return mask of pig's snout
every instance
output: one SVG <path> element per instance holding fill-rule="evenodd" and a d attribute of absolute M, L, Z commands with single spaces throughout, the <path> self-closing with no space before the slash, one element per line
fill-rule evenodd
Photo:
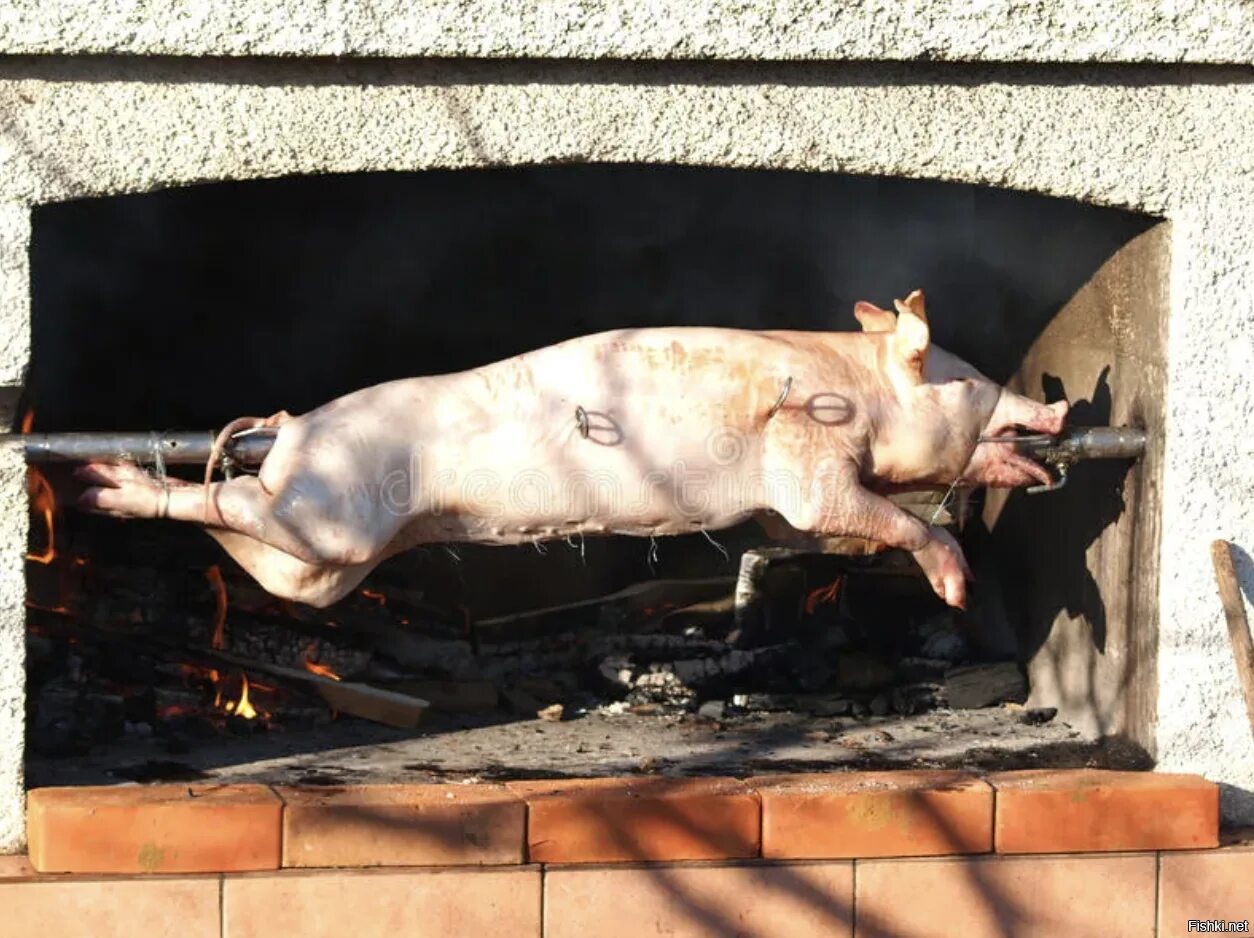
<path fill-rule="evenodd" d="M 1038 433 L 1056 435 L 1061 433 L 1070 405 L 1064 399 L 1048 406 L 1009 391 L 1003 390 L 985 429 L 983 436 L 1001 436 L 1022 428 Z"/>
<path fill-rule="evenodd" d="M 982 435 L 985 441 L 978 444 L 963 478 L 967 483 L 1002 488 L 1010 488 L 1033 484 L 1052 485 L 1053 481 L 1048 470 L 1034 460 L 1016 451 L 1011 443 L 990 442 L 992 438 L 1005 437 L 1008 441 L 1019 429 L 1053 436 L 1061 433 L 1069 408 L 1067 401 L 1044 405 L 1004 389 Z"/>

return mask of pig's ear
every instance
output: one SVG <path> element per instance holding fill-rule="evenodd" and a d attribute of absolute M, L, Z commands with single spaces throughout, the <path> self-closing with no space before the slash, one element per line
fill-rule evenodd
<path fill-rule="evenodd" d="M 885 333 L 894 331 L 896 327 L 896 315 L 886 310 L 882 309 L 867 301 L 858 301 L 854 307 L 854 314 L 865 333 Z"/>
<path fill-rule="evenodd" d="M 898 312 L 903 315 L 912 315 L 921 320 L 926 324 L 927 320 L 923 290 L 917 289 L 908 295 L 905 300 L 894 300 L 894 304 Z"/>
<path fill-rule="evenodd" d="M 897 318 L 894 347 L 900 362 L 911 379 L 921 383 L 924 379 L 926 359 L 930 341 L 930 335 L 922 291 L 916 289 L 904 301 L 896 300 L 895 305 L 899 314 Z"/>

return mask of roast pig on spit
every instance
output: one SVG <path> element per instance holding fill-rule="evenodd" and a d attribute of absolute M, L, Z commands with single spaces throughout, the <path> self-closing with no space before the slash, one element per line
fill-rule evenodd
<path fill-rule="evenodd" d="M 1047 469 L 1014 445 L 1024 430 L 1048 441 L 1061 433 L 1069 405 L 1038 403 L 994 383 L 959 358 L 931 344 L 923 293 L 917 290 L 889 311 L 863 301 L 854 307 L 862 332 L 844 333 L 685 328 L 625 329 L 582 337 L 464 372 L 399 380 L 360 390 L 304 414 L 234 420 L 217 438 L 203 485 L 151 474 L 129 459 L 91 459 L 75 471 L 87 486 L 77 501 L 81 509 L 123 518 L 169 518 L 203 526 L 268 592 L 322 607 L 348 594 L 383 559 L 417 545 L 462 542 L 513 544 L 605 534 L 657 536 L 716 531 L 755 517 L 786 537 L 860 537 L 911 553 L 940 598 L 962 608 L 969 570 L 953 535 L 902 510 L 885 496 L 916 488 L 1056 486 Z M 250 435 L 262 440 L 259 472 L 211 481 L 221 451 L 248 452 Z"/>

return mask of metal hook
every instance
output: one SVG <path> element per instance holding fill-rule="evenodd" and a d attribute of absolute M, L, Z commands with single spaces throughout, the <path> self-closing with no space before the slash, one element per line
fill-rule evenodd
<path fill-rule="evenodd" d="M 1068 479 L 1068 473 L 1069 465 L 1065 462 L 1061 462 L 1051 464 L 1058 474 L 1057 480 L 1048 485 L 1039 485 L 1030 487 L 1026 489 L 1027 494 L 1032 495 L 1058 491 L 1062 489 L 1066 486 Z"/>
<path fill-rule="evenodd" d="M 589 426 L 588 415 L 585 409 L 581 406 L 576 406 L 575 411 L 575 417 L 580 435 L 583 439 L 587 439 L 589 435 Z"/>
<path fill-rule="evenodd" d="M 787 376 L 784 386 L 779 396 L 766 415 L 767 420 L 771 419 L 782 407 L 790 393 L 793 384 L 793 380 L 792 376 Z"/>

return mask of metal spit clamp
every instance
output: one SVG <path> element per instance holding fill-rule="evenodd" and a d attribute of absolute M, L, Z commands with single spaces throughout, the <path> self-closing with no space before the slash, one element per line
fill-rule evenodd
<path fill-rule="evenodd" d="M 1029 495 L 1060 490 L 1066 485 L 1070 468 L 1077 462 L 1090 459 L 1118 459 L 1133 460 L 1144 456 L 1147 439 L 1146 430 L 1130 427 L 1079 427 L 1066 430 L 1058 436 L 1035 434 L 1006 437 L 981 438 L 981 442 L 998 442 L 1013 443 L 1021 453 L 1049 466 L 1058 478 L 1050 485 L 1031 486 L 1026 490 Z"/>

